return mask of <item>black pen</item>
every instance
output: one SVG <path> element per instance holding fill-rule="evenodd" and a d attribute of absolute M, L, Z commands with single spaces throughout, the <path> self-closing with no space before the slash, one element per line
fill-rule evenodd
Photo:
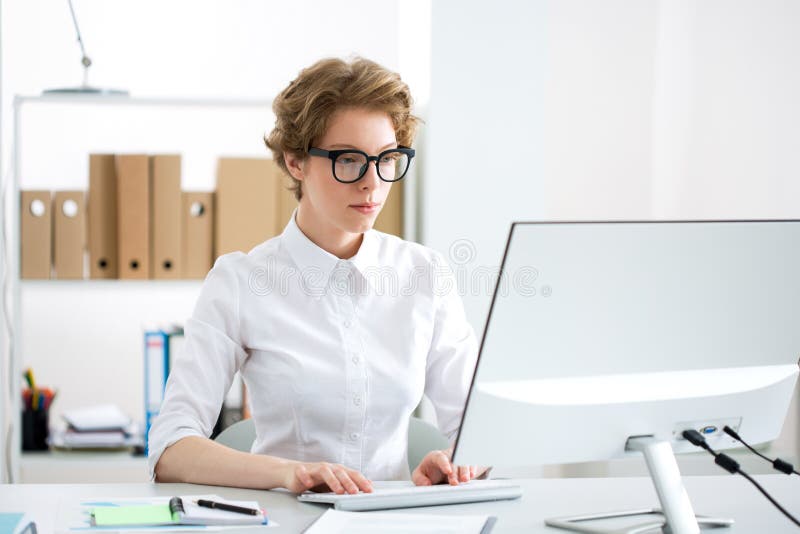
<path fill-rule="evenodd" d="M 260 515 L 260 510 L 223 503 L 208 500 L 200 499 L 201 500 L 195 501 L 198 506 L 243 514 L 254 515 Z"/>

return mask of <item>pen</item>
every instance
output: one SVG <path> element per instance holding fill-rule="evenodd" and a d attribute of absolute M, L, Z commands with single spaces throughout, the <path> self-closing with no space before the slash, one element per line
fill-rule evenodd
<path fill-rule="evenodd" d="M 200 499 L 201 500 L 195 501 L 198 506 L 233 512 L 243 514 L 256 515 L 260 515 L 260 510 L 242 507 L 208 500 Z"/>
<path fill-rule="evenodd" d="M 26 380 L 28 384 L 31 389 L 36 389 L 35 386 L 35 382 L 31 368 L 27 368 L 24 373 L 24 377 Z"/>
<path fill-rule="evenodd" d="M 28 383 L 32 393 L 32 404 L 31 408 L 34 410 L 38 409 L 39 396 L 34 377 L 33 373 L 32 368 L 27 368 L 24 374 L 25 378 Z"/>

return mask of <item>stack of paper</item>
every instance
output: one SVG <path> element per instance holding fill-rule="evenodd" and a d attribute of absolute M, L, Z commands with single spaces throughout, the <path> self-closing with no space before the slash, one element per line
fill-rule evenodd
<path fill-rule="evenodd" d="M 59 431 L 53 432 L 50 438 L 50 444 L 55 447 L 59 448 L 74 449 L 112 449 L 134 447 L 142 444 L 142 438 L 135 431 L 123 432 L 118 431 L 106 432 L 77 432 L 68 428 L 66 431 Z"/>
<path fill-rule="evenodd" d="M 111 404 L 106 405 L 99 405 L 81 409 L 73 410 L 64 413 L 63 417 L 72 428 L 77 431 L 121 431 L 129 426 L 131 419 L 120 410 L 118 406 Z"/>
<path fill-rule="evenodd" d="M 115 405 L 108 404 L 64 412 L 63 417 L 69 426 L 64 432 L 54 432 L 50 438 L 50 444 L 58 448 L 81 449 L 116 449 L 136 446 L 142 444 L 136 424 Z"/>

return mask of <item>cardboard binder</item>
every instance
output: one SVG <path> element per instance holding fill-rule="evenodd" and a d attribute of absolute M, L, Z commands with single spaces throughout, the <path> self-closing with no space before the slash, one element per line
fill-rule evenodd
<path fill-rule="evenodd" d="M 86 241 L 86 204 L 84 191 L 61 191 L 55 193 L 53 202 L 54 236 L 54 271 L 56 279 L 84 279 L 84 260 Z"/>
<path fill-rule="evenodd" d="M 214 192 L 182 192 L 182 277 L 189 279 L 203 279 L 212 267 L 214 259 L 213 244 L 213 235 L 215 212 Z"/>
<path fill-rule="evenodd" d="M 393 184 L 386 201 L 374 224 L 374 228 L 379 231 L 401 237 L 403 237 L 403 229 L 404 191 L 403 182 L 401 181 Z"/>
<path fill-rule="evenodd" d="M 152 195 L 151 199 L 152 213 L 152 238 L 151 271 L 153 279 L 177 279 L 181 277 L 181 215 L 182 211 L 181 190 L 181 155 L 155 155 L 150 158 L 150 166 L 152 181 Z"/>
<path fill-rule="evenodd" d="M 87 211 L 88 215 L 89 269 L 90 279 L 114 279 L 118 277 L 117 216 L 117 185 L 115 159 L 114 154 L 91 154 L 89 158 L 89 186 Z"/>
<path fill-rule="evenodd" d="M 150 186 L 149 159 L 147 155 L 116 155 L 118 218 L 118 258 L 120 279 L 148 279 L 150 275 Z"/>
<path fill-rule="evenodd" d="M 29 191 L 21 191 L 20 204 L 20 274 L 22 279 L 49 279 L 51 270 L 52 230 L 52 219 L 51 196 L 50 191 L 31 190 Z"/>
<path fill-rule="evenodd" d="M 256 245 L 276 235 L 278 231 L 276 223 L 278 215 L 278 190 L 275 183 L 274 163 L 268 159 L 246 158 L 220 158 L 217 179 L 215 238 L 215 255 L 219 256 L 234 251 L 247 252 Z"/>

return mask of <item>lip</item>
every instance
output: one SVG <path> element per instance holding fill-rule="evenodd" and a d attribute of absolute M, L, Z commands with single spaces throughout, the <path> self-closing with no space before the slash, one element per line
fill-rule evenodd
<path fill-rule="evenodd" d="M 361 203 L 359 204 L 352 204 L 348 206 L 364 214 L 375 213 L 381 205 L 377 203 Z"/>

